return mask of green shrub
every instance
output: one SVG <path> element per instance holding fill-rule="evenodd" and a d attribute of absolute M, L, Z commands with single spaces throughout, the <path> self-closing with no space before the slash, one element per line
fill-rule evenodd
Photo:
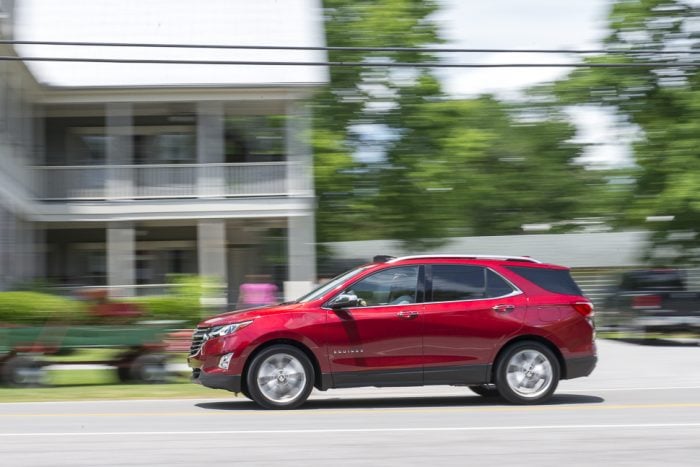
<path fill-rule="evenodd" d="M 85 321 L 87 317 L 84 303 L 70 299 L 45 293 L 26 291 L 12 291 L 10 292 L 0 292 L 0 323 L 23 324 L 38 324 L 48 322 L 73 323 Z"/>
<path fill-rule="evenodd" d="M 168 295 L 140 297 L 129 300 L 140 306 L 143 310 L 147 319 L 160 320 L 182 320 L 189 324 L 196 324 L 203 317 L 203 309 L 201 303 L 201 298 L 206 295 L 213 285 L 210 281 L 198 276 L 177 276 L 172 278 L 172 292 Z"/>

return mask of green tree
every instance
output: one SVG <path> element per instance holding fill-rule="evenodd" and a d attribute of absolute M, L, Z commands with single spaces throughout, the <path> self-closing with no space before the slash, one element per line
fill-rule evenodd
<path fill-rule="evenodd" d="M 608 185 L 600 172 L 589 171 L 575 163 L 583 148 L 570 142 L 576 131 L 554 104 L 508 105 L 488 96 L 469 100 L 450 100 L 431 71 L 417 67 L 397 70 L 370 66 L 373 60 L 416 63 L 430 59 L 427 54 L 414 52 L 331 51 L 330 60 L 367 62 L 365 67 L 331 67 L 330 84 L 314 101 L 314 137 L 316 189 L 319 200 L 318 241 L 392 238 L 419 249 L 436 243 L 449 236 L 522 233 L 523 223 L 550 223 L 566 229 L 572 219 L 609 214 Z M 417 47 L 439 43 L 435 27 L 428 17 L 437 8 L 434 2 L 403 0 L 350 1 L 331 0 L 325 2 L 327 38 L 329 46 L 378 46 Z M 352 156 L 364 146 L 357 128 L 361 125 L 377 127 L 385 138 L 374 142 L 385 156 L 379 161 L 362 163 Z"/>
<path fill-rule="evenodd" d="M 609 16 L 610 33 L 605 42 L 610 51 L 639 51 L 632 54 L 612 54 L 588 59 L 589 63 L 621 63 L 642 65 L 634 68 L 594 68 L 577 70 L 556 87 L 557 94 L 564 103 L 593 103 L 608 107 L 624 121 L 638 126 L 643 134 L 633 147 L 637 166 L 634 199 L 627 210 L 627 222 L 653 229 L 654 246 L 649 255 L 663 251 L 670 252 L 678 261 L 697 260 L 700 243 L 700 107 L 698 63 L 699 56 L 681 52 L 671 53 L 667 51 L 697 49 L 700 44 L 697 28 L 700 12 L 697 2 L 678 0 L 626 0 L 613 3 Z M 669 222 L 645 223 L 649 216 L 673 220 Z"/>
<path fill-rule="evenodd" d="M 428 75 L 428 71 L 404 68 L 399 71 L 383 67 L 372 66 L 372 61 L 415 63 L 431 60 L 428 54 L 417 52 L 380 52 L 333 50 L 329 52 L 329 61 L 365 62 L 367 67 L 330 67 L 330 84 L 316 96 L 313 102 L 314 126 L 313 146 L 315 158 L 315 186 L 318 199 L 317 236 L 319 241 L 377 238 L 383 234 L 381 227 L 384 222 L 376 216 L 377 178 L 381 171 L 376 166 L 359 163 L 352 156 L 362 148 L 361 134 L 356 130 L 361 126 L 375 126 L 385 132 L 393 130 L 392 117 L 403 112 L 398 103 L 402 96 L 414 95 L 420 85 L 418 77 Z M 427 17 L 437 9 L 436 1 L 414 0 L 323 0 L 327 45 L 335 47 L 375 47 L 379 46 L 413 48 L 439 43 L 437 28 Z M 439 87 L 432 90 L 435 95 L 440 95 Z"/>
<path fill-rule="evenodd" d="M 571 142 L 577 130 L 554 108 L 539 109 L 505 104 L 486 95 L 476 100 L 445 100 L 412 106 L 407 104 L 409 118 L 403 122 L 404 136 L 388 153 L 394 169 L 382 183 L 380 207 L 395 214 L 388 227 L 395 238 L 418 240 L 427 232 L 437 236 L 521 234 L 523 224 L 551 224 L 555 230 L 566 230 L 576 226 L 572 220 L 609 215 L 600 201 L 609 195 L 609 187 L 601 172 L 587 170 L 575 162 L 581 153 L 581 147 Z M 430 226 L 426 224 L 414 214 L 421 211 L 430 216 Z"/>

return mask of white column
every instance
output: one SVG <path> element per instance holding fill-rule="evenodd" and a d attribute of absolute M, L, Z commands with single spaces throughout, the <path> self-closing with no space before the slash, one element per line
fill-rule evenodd
<path fill-rule="evenodd" d="M 31 150 L 30 161 L 30 165 L 46 165 L 45 118 L 44 107 L 35 106 L 33 122 L 34 126 L 34 142 Z M 32 169 L 30 181 L 31 181 L 30 188 L 35 198 L 41 198 L 45 196 L 46 184 L 43 171 Z"/>
<path fill-rule="evenodd" d="M 286 132 L 285 139 L 287 167 L 287 194 L 301 196 L 314 196 L 313 177 L 313 152 L 310 144 L 311 126 L 311 116 L 307 107 L 302 104 L 294 103 L 287 106 Z"/>
<path fill-rule="evenodd" d="M 285 284 L 285 300 L 291 300 L 310 290 L 316 279 L 316 266 L 315 221 L 313 213 L 309 212 L 307 216 L 288 217 L 288 241 L 289 279 Z"/>
<path fill-rule="evenodd" d="M 209 220 L 199 220 L 197 226 L 197 233 L 199 274 L 205 278 L 214 280 L 221 291 L 209 298 L 208 304 L 213 305 L 226 305 L 226 299 L 227 270 L 226 257 L 226 236 L 225 221 L 220 219 L 213 219 Z"/>
<path fill-rule="evenodd" d="M 108 170 L 106 184 L 107 197 L 131 198 L 134 192 L 133 168 L 123 166 L 130 166 L 134 164 L 133 149 L 133 111 L 131 103 L 106 103 L 106 125 L 107 139 L 106 156 L 108 165 L 122 167 L 112 167 Z"/>
<path fill-rule="evenodd" d="M 5 290 L 7 286 L 6 282 L 7 266 L 8 260 L 7 262 L 8 251 L 10 247 L 7 241 L 7 236 L 8 224 L 6 218 L 7 214 L 4 206 L 0 203 L 0 291 Z M 2 86 L 1 82 L 0 86 Z"/>
<path fill-rule="evenodd" d="M 205 165 L 198 170 L 198 193 L 200 197 L 224 196 L 224 175 L 221 165 L 211 165 L 224 163 L 224 117 L 223 104 L 219 102 L 200 102 L 197 106 L 197 163 Z"/>
<path fill-rule="evenodd" d="M 34 278 L 43 278 L 47 277 L 47 265 L 48 247 L 46 243 L 46 228 L 36 222 L 32 223 L 33 235 L 33 270 Z"/>
<path fill-rule="evenodd" d="M 107 280 L 110 287 L 110 296 L 118 297 L 131 296 L 135 295 L 135 290 L 133 286 L 136 281 L 135 258 L 135 230 L 133 224 L 126 222 L 115 223 L 108 224 L 107 233 Z"/>

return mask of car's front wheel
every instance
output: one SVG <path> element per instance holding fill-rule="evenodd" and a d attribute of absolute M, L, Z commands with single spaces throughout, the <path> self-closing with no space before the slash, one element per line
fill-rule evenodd
<path fill-rule="evenodd" d="M 263 407 L 270 409 L 293 409 L 304 403 L 312 391 L 314 382 L 314 369 L 309 359 L 304 352 L 295 347 L 287 345 L 274 345 L 264 350 L 255 356 L 251 363 L 246 377 L 247 389 L 251 399 Z"/>
<path fill-rule="evenodd" d="M 551 397 L 558 384 L 560 376 L 560 369 L 558 360 L 551 350 L 542 344 L 532 341 L 523 341 L 515 344 L 508 348 L 499 359 L 496 371 L 496 387 L 501 396 L 511 403 L 520 404 L 532 404 L 544 402 Z"/>

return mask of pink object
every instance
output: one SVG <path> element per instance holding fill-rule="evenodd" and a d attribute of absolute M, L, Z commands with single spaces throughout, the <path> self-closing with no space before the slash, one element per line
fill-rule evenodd
<path fill-rule="evenodd" d="M 258 306 L 271 304 L 276 302 L 277 287 L 273 284 L 269 283 L 246 283 L 241 285 L 240 292 L 242 299 L 241 301 L 244 306 Z"/>

